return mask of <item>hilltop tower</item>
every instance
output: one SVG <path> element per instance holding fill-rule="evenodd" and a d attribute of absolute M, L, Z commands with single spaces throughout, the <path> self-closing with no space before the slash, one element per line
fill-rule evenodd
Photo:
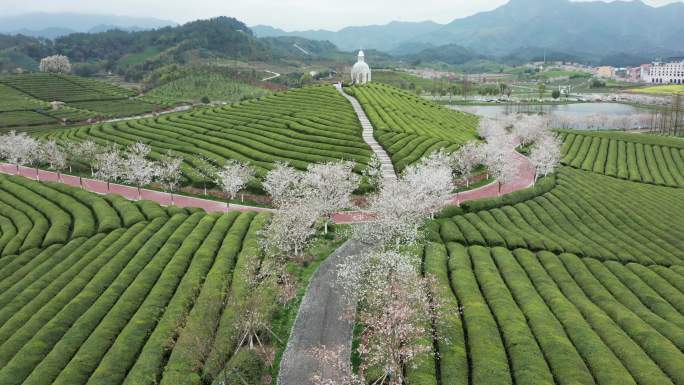
<path fill-rule="evenodd" d="M 365 61 L 365 56 L 362 50 L 358 54 L 358 59 L 352 68 L 351 72 L 352 84 L 365 84 L 371 82 L 371 71 L 369 65 Z"/>

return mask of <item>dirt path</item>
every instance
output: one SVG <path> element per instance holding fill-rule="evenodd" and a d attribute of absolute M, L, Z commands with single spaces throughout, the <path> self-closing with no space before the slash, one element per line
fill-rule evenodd
<path fill-rule="evenodd" d="M 381 169 L 384 178 L 396 179 L 396 173 L 390 158 L 384 149 L 375 139 L 373 133 L 373 127 L 363 109 L 357 99 L 344 92 L 343 87 L 339 84 L 334 85 L 340 93 L 349 100 L 363 128 L 363 132 L 362 135 L 364 140 L 371 148 L 381 163 Z"/>
<path fill-rule="evenodd" d="M 312 384 L 311 377 L 320 373 L 329 378 L 334 378 L 336 373 L 310 356 L 310 350 L 323 345 L 329 348 L 343 347 L 343 357 L 350 357 L 354 322 L 342 319 L 347 306 L 340 289 L 333 286 L 333 282 L 337 279 L 338 265 L 347 257 L 358 254 L 368 247 L 352 240 L 345 243 L 322 263 L 312 278 L 303 299 L 286 348 L 281 361 L 277 384 L 282 385 L 307 385 Z"/>
<path fill-rule="evenodd" d="M 19 167 L 19 173 L 15 165 L 4 163 L 0 163 L 0 172 L 12 175 L 19 175 L 33 180 L 37 180 L 62 183 L 75 187 L 81 188 L 88 191 L 100 194 L 113 194 L 122 196 L 130 200 L 136 200 L 141 199 L 154 201 L 165 206 L 173 205 L 184 208 L 187 207 L 194 207 L 201 208 L 209 213 L 216 212 L 241 211 L 270 211 L 272 209 L 234 204 L 228 205 L 224 202 L 210 200 L 145 189 L 141 189 L 140 198 L 137 188 L 120 184 L 110 183 L 109 186 L 103 181 L 64 174 L 59 174 L 54 172 L 43 170 L 36 170 L 35 168 Z"/>

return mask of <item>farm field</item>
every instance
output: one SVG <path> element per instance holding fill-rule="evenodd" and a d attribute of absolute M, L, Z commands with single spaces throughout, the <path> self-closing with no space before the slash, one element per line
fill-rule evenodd
<path fill-rule="evenodd" d="M 256 168 L 259 176 L 263 176 L 278 161 L 284 161 L 299 169 L 305 169 L 309 164 L 342 159 L 357 162 L 356 170 L 360 172 L 369 162 L 371 151 L 361 136 L 361 127 L 351 105 L 332 86 L 299 89 L 219 108 L 201 109 L 185 113 L 171 114 L 152 119 L 145 119 L 86 126 L 56 132 L 46 136 L 57 140 L 69 139 L 77 141 L 91 139 L 102 144 L 114 144 L 125 145 L 139 141 L 147 143 L 153 148 L 152 158 L 158 157 L 170 150 L 184 158 L 183 172 L 189 182 L 200 183 L 204 180 L 194 169 L 198 164 L 198 157 L 204 157 L 221 166 L 227 158 L 250 162 Z"/>
<path fill-rule="evenodd" d="M 28 128 L 49 124 L 79 122 L 94 118 L 126 116 L 148 113 L 169 105 L 169 102 L 159 99 L 153 102 L 136 98 L 133 91 L 103 82 L 71 75 L 62 75 L 42 73 L 0 76 L 0 128 L 10 128 L 24 131 Z M 64 102 L 66 106 L 54 111 L 48 103 L 54 101 Z"/>
<path fill-rule="evenodd" d="M 546 251 L 533 252 L 526 249 L 489 248 L 450 242 L 434 242 L 426 245 L 424 255 L 425 271 L 436 275 L 438 284 L 434 294 L 448 307 L 449 315 L 436 324 L 438 336 L 448 338 L 437 341 L 439 375 L 441 384 L 684 384 L 683 352 L 684 319 L 681 306 L 683 270 L 680 265 L 671 267 L 597 260 L 568 253 L 556 254 Z M 419 384 L 437 384 L 436 367 L 428 356 L 417 368 L 408 370 L 408 379 L 415 378 Z"/>
<path fill-rule="evenodd" d="M 259 356 L 249 349 L 235 350 L 240 344 L 239 322 L 250 286 L 264 259 L 256 237 L 268 219 L 268 214 L 245 213 L 207 214 L 200 210 L 165 207 L 146 201 L 133 202 L 114 196 L 101 196 L 58 184 L 40 183 L 17 177 L 0 175 L 0 384 L 194 384 L 209 383 L 238 369 L 254 384 L 260 378 L 264 365 Z M 267 317 L 273 317 L 279 309 L 274 290 L 263 284 L 256 293 Z M 270 336 L 261 336 L 267 344 Z"/>
<path fill-rule="evenodd" d="M 679 229 L 684 229 L 684 217 L 680 214 L 684 200 L 684 189 L 676 189 L 620 180 L 563 166 L 557 173 L 555 186 L 549 191 L 531 199 L 518 202 L 513 201 L 499 207 L 489 209 L 483 202 L 475 202 L 463 208 L 469 208 L 467 213 L 443 220 L 440 231 L 442 237 L 447 242 L 459 242 L 469 246 L 476 245 L 514 249 L 523 248 L 535 251 L 550 251 L 556 253 L 570 253 L 602 260 L 618 261 L 623 263 L 636 262 L 645 264 L 684 265 L 684 233 Z"/>
<path fill-rule="evenodd" d="M 661 95 L 684 94 L 684 85 L 659 85 L 647 87 L 630 89 L 630 92 L 638 93 L 651 94 Z"/>
<path fill-rule="evenodd" d="M 576 168 L 627 180 L 665 186 L 678 187 L 684 187 L 684 140 L 676 138 L 671 138 L 643 135 L 612 133 L 599 133 L 576 131 L 564 131 L 560 133 L 565 142 L 562 149 L 563 164 Z"/>
<path fill-rule="evenodd" d="M 684 371 L 682 367 L 684 336 L 684 247 L 683 243 L 684 189 L 625 180 L 571 167 L 560 167 L 553 183 L 547 180 L 535 196 L 521 192 L 506 197 L 464 204 L 449 217 L 438 220 L 430 226 L 423 254 L 424 272 L 436 276 L 437 284 L 433 293 L 445 307 L 444 316 L 435 323 L 437 356 L 423 355 L 407 376 L 422 384 L 684 384 Z M 663 138 L 642 137 L 650 145 L 661 144 Z M 604 140 L 612 135 L 585 136 Z"/>
<path fill-rule="evenodd" d="M 199 102 L 204 96 L 208 97 L 211 101 L 226 102 L 231 103 L 240 101 L 244 99 L 250 99 L 270 95 L 271 91 L 234 80 L 232 76 L 222 74 L 208 73 L 199 73 L 194 75 L 190 75 L 167 83 L 153 89 L 145 94 L 149 96 L 161 97 L 166 99 L 190 102 Z"/>
<path fill-rule="evenodd" d="M 450 110 L 409 93 L 390 86 L 374 83 L 368 85 L 352 87 L 347 90 L 359 100 L 375 129 L 374 136 L 389 154 L 396 169 L 400 171 L 426 154 L 441 148 L 451 151 L 456 149 L 462 144 L 477 137 L 476 131 L 478 120 L 476 116 L 462 112 Z"/>

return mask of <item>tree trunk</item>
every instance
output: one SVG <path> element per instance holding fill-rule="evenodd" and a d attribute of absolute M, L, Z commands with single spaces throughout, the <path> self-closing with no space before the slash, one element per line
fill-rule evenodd
<path fill-rule="evenodd" d="M 328 234 L 328 221 L 326 217 L 326 220 L 324 224 L 324 233 L 327 234 Z"/>

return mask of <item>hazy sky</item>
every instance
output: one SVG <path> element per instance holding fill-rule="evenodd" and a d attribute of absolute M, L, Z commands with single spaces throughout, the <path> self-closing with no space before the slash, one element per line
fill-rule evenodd
<path fill-rule="evenodd" d="M 135 16 L 146 16 L 173 20 L 181 23 L 197 19 L 223 15 L 236 17 L 249 25 L 264 24 L 274 26 L 288 30 L 321 28 L 328 29 L 338 29 L 346 26 L 357 25 L 383 24 L 393 20 L 408 21 L 431 20 L 444 23 L 479 12 L 493 9 L 509 1 L 507 0 L 314 0 L 122 0 L 0 0 L 0 15 L 39 11 L 56 12 L 102 13 Z M 648 4 L 657 6 L 684 0 L 644 0 Z"/>

